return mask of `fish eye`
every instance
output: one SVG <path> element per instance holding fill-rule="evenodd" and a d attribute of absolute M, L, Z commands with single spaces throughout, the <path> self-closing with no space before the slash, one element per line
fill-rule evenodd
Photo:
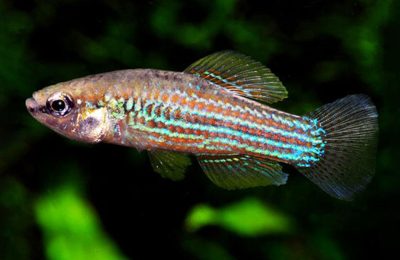
<path fill-rule="evenodd" d="M 64 93 L 55 93 L 49 97 L 46 103 L 46 107 L 50 114 L 51 114 L 58 117 L 62 117 L 68 114 L 72 109 L 74 104 L 71 97 L 68 95 Z"/>

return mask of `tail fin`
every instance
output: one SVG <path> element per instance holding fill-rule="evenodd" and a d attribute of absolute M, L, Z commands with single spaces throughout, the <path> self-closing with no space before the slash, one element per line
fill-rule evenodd
<path fill-rule="evenodd" d="M 334 197 L 345 200 L 351 200 L 356 193 L 364 189 L 374 174 L 375 170 L 375 157 L 377 140 L 378 124 L 378 115 L 375 107 L 367 96 L 363 95 L 352 95 L 323 106 L 308 115 L 308 117 L 317 119 L 320 124 L 325 131 L 325 137 L 323 138 L 326 144 L 324 153 L 318 162 L 310 167 L 298 168 L 298 170 L 327 193 Z"/>

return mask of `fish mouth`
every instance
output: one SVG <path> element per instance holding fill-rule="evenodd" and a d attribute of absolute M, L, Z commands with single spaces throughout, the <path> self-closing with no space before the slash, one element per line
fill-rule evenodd
<path fill-rule="evenodd" d="M 28 98 L 27 100 L 26 98 L 25 104 L 27 109 L 31 114 L 36 113 L 39 109 L 40 106 L 39 105 L 34 98 Z"/>

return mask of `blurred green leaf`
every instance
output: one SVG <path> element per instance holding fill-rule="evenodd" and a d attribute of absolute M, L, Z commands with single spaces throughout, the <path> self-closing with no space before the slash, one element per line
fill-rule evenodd
<path fill-rule="evenodd" d="M 151 24 L 155 33 L 161 37 L 170 38 L 177 42 L 186 46 L 190 46 L 194 48 L 201 49 L 210 48 L 214 39 L 218 34 L 226 25 L 228 20 L 232 20 L 231 16 L 234 10 L 236 4 L 236 0 L 218 0 L 211 5 L 204 2 L 199 2 L 198 8 L 204 9 L 206 10 L 197 10 L 200 12 L 205 14 L 201 23 L 179 23 L 177 18 L 183 14 L 182 5 L 178 5 L 176 1 L 161 1 L 159 5 L 157 5 L 151 17 Z"/>
<path fill-rule="evenodd" d="M 182 259 L 182 248 L 186 258 L 205 259 L 321 259 L 366 258 L 377 255 L 386 259 L 397 252 L 397 223 L 398 174 L 396 140 L 398 129 L 399 66 L 400 24 L 399 2 L 389 0 L 317 1 L 270 1 L 267 8 L 255 1 L 219 0 L 213 2 L 172 0 L 132 2 L 126 1 L 98 1 L 95 5 L 76 0 L 62 1 L 0 1 L 0 109 L 2 113 L 0 154 L 0 259 L 43 259 L 45 253 L 49 259 L 118 259 L 122 256 L 103 231 L 95 213 L 79 191 L 88 189 L 81 177 L 90 180 L 91 195 L 96 202 L 111 196 L 113 203 L 99 204 L 111 224 L 106 226 L 129 258 L 151 258 L 161 251 L 170 258 Z M 308 113 L 327 102 L 347 93 L 367 93 L 378 106 L 380 130 L 377 171 L 363 198 L 347 204 L 330 199 L 319 190 L 320 197 L 309 199 L 318 190 L 298 174 L 292 174 L 290 185 L 276 192 L 269 188 L 256 190 L 257 196 L 269 198 L 277 208 L 291 216 L 274 211 L 261 200 L 249 199 L 222 208 L 209 206 L 236 196 L 254 194 L 252 190 L 230 193 L 217 189 L 204 189 L 204 185 L 189 177 L 182 187 L 167 185 L 152 176 L 144 154 L 139 155 L 134 149 L 119 150 L 122 164 L 127 167 L 147 165 L 140 174 L 121 174 L 109 185 L 109 173 L 117 170 L 112 162 L 93 168 L 96 161 L 114 162 L 117 157 L 107 158 L 119 148 L 108 146 L 79 147 L 78 143 L 57 137 L 28 114 L 23 101 L 43 86 L 93 73 L 125 68 L 148 67 L 169 70 L 184 67 L 201 55 L 224 49 L 232 49 L 250 56 L 268 66 L 278 75 L 289 90 L 290 98 L 273 106 L 300 115 Z M 212 225 L 218 228 L 204 232 L 180 233 L 182 212 L 193 207 L 192 200 L 211 203 L 195 206 L 186 221 L 187 229 L 194 231 Z M 141 200 L 133 219 L 126 215 L 123 221 L 120 214 L 114 214 L 115 208 L 122 208 L 128 203 L 134 203 Z M 34 206 L 35 196 L 66 182 L 72 185 L 44 195 Z M 129 226 L 133 227 L 139 242 L 129 251 L 132 230 Z M 32 216 L 35 212 L 43 236 L 39 235 Z M 289 235 L 256 237 L 265 234 L 279 234 L 294 229 Z M 171 209 L 170 200 L 180 207 Z M 202 169 L 194 167 L 198 174 Z"/>
<path fill-rule="evenodd" d="M 382 60 L 383 50 L 383 44 L 381 35 L 382 29 L 391 16 L 390 13 L 392 10 L 392 0 L 383 0 L 381 1 L 377 1 L 366 4 L 366 11 L 359 21 L 355 22 L 351 22 L 347 17 L 336 15 L 336 14 L 329 17 L 322 17 L 320 23 L 322 30 L 334 35 L 338 38 L 342 40 L 345 48 L 350 55 L 354 57 L 354 60 L 359 67 L 357 70 L 361 75 L 370 85 L 374 87 L 378 86 L 384 77 Z"/>
<path fill-rule="evenodd" d="M 30 204 L 29 193 L 22 184 L 12 177 L 5 177 L 3 175 L 0 184 L 0 259 L 29 259 L 32 255 L 30 244 L 31 242 L 27 235 L 32 227 L 30 209 Z"/>
<path fill-rule="evenodd" d="M 292 224 L 290 219 L 282 213 L 280 213 L 258 200 L 253 198 L 249 198 L 220 209 L 215 209 L 207 205 L 198 205 L 194 207 L 187 217 L 186 221 L 186 225 L 189 230 L 194 231 L 208 225 L 217 225 L 243 236 L 253 236 L 276 233 L 276 234 L 289 232 L 292 228 Z"/>
<path fill-rule="evenodd" d="M 93 259 L 102 260 L 125 259 L 114 245 L 101 230 L 100 223 L 95 213 L 90 206 L 72 186 L 66 186 L 39 199 L 36 205 L 36 214 L 37 220 L 44 232 L 46 247 L 46 252 L 48 259 L 56 260 L 73 259 Z"/>
<path fill-rule="evenodd" d="M 9 10 L 0 2 L 0 11 L 1 15 L 0 20 L 0 58 L 0 85 L 1 83 L 0 93 L 8 94 L 8 91 L 12 91 L 22 95 L 27 93 L 29 87 L 30 77 L 29 79 L 30 72 L 23 67 L 25 66 L 29 66 L 29 55 L 27 41 L 27 37 L 31 32 L 33 28 L 32 24 L 29 19 L 29 16 L 22 12 Z M 0 101 L 0 106 L 3 104 Z"/>
<path fill-rule="evenodd" d="M 216 259 L 221 260 L 227 260 L 236 259 L 224 248 L 223 248 L 221 244 L 217 242 L 204 239 L 192 238 L 182 240 L 184 248 L 188 251 L 198 259 L 205 260 L 212 260 Z"/>
<path fill-rule="evenodd" d="M 340 260 L 345 259 L 345 258 L 340 248 L 336 242 L 329 235 L 321 233 L 317 233 L 317 234 L 313 236 L 311 241 L 310 242 L 311 245 L 313 245 L 317 255 L 321 258 L 334 260 Z M 309 247 L 312 248 L 311 246 Z"/>

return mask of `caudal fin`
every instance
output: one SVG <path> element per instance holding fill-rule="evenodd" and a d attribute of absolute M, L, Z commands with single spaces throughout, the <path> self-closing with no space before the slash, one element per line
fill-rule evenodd
<path fill-rule="evenodd" d="M 320 124 L 326 133 L 323 139 L 325 142 L 325 151 L 317 163 L 310 167 L 306 167 L 298 168 L 304 175 L 326 192 L 334 197 L 345 200 L 351 200 L 356 193 L 364 189 L 371 179 L 375 171 L 375 157 L 377 140 L 378 124 L 378 115 L 375 107 L 368 97 L 364 95 L 352 95 L 323 106 L 308 115 L 308 117 L 317 119 Z"/>

